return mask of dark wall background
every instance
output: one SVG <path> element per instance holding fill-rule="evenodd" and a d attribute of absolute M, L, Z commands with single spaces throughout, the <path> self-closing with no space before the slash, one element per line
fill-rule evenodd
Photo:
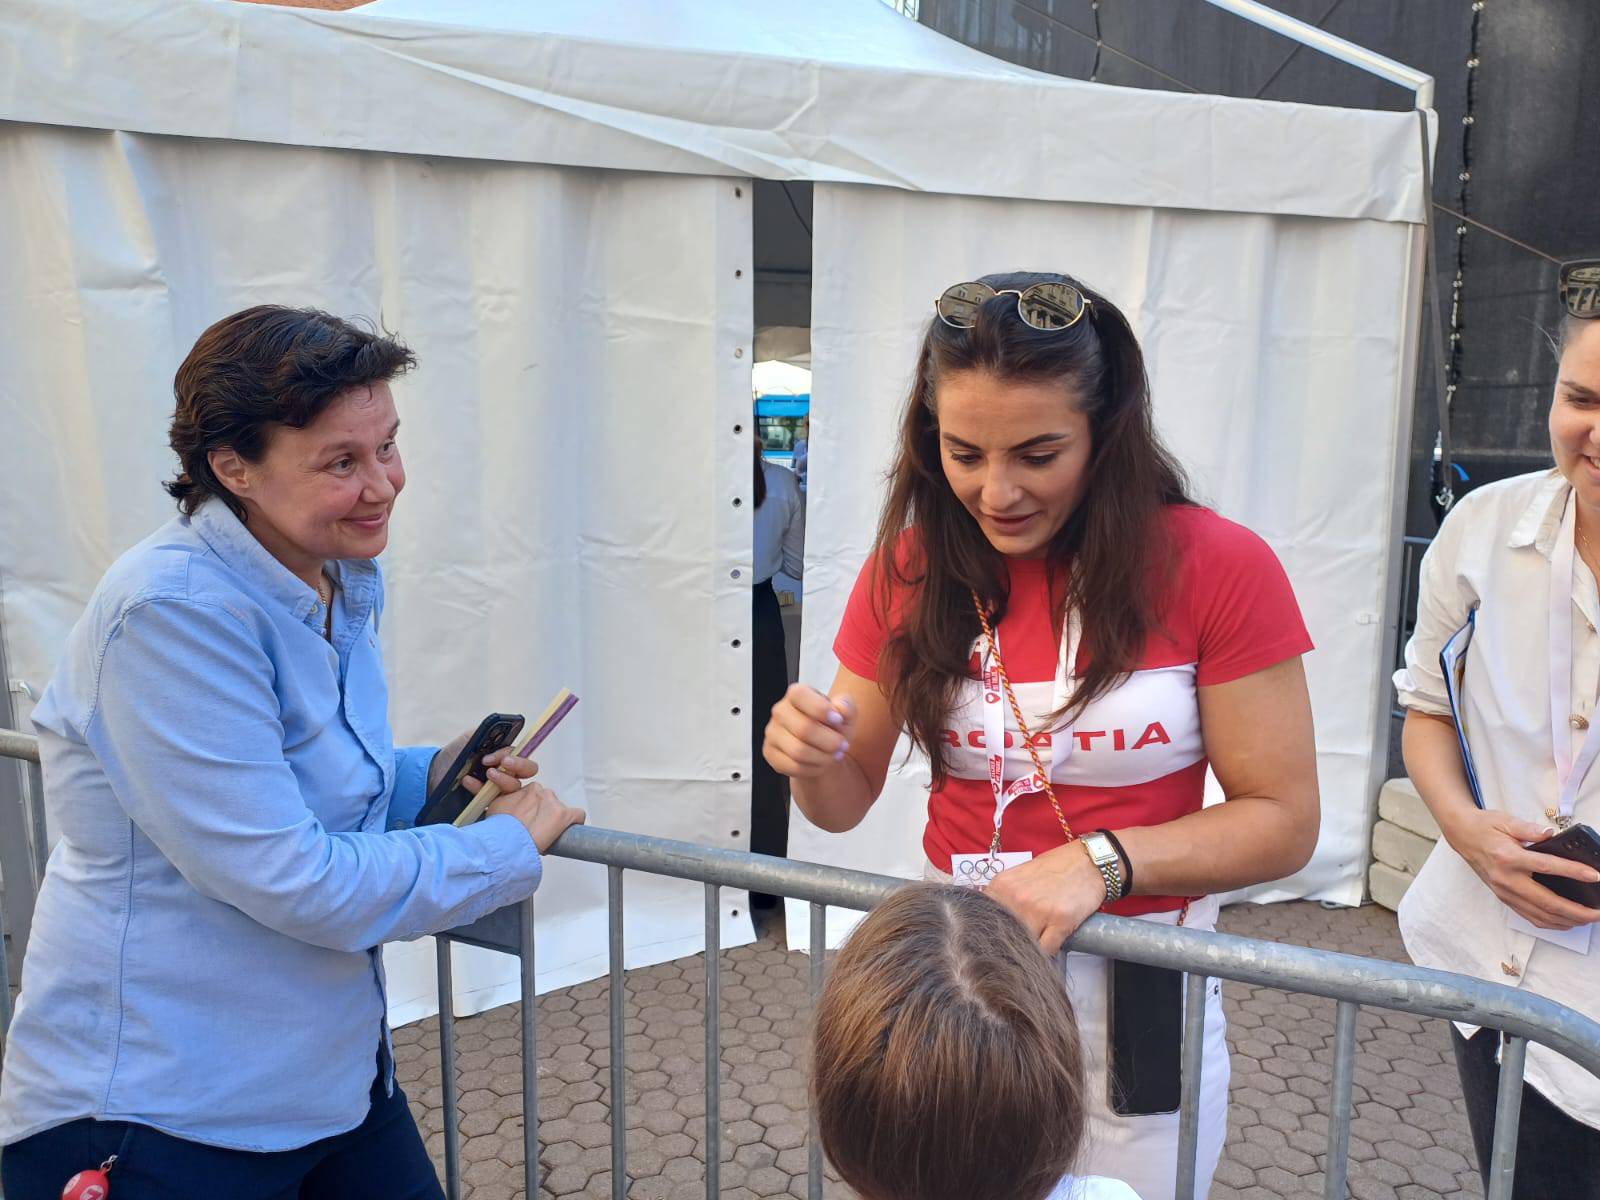
<path fill-rule="evenodd" d="M 1459 262 L 1462 285 L 1457 309 L 1452 424 L 1456 454 L 1475 485 L 1549 464 L 1545 417 L 1556 365 L 1542 331 L 1556 323 L 1555 268 L 1533 249 L 1559 259 L 1600 253 L 1600 0 L 1486 0 L 1478 11 L 1470 0 L 1276 0 L 1277 9 L 1435 76 L 1439 128 L 1434 200 L 1506 235 L 1499 237 L 1436 209 L 1436 263 L 1449 338 L 1452 286 Z M 1076 0 L 921 0 L 919 21 L 942 33 L 1013 63 L 1065 76 L 1127 86 L 1359 107 L 1410 110 L 1411 93 L 1196 0 Z M 1437 420 L 1433 377 L 1425 356 L 1418 389 L 1408 527 L 1415 534 L 1433 533 L 1429 478 Z M 1478 66 L 1468 70 L 1476 20 Z"/>

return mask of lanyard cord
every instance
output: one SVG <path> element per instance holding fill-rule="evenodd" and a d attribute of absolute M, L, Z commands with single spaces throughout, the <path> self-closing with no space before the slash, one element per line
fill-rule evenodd
<path fill-rule="evenodd" d="M 1041 760 L 1032 734 L 1025 721 L 1000 655 L 988 612 L 974 590 L 971 596 L 987 642 L 990 658 L 1000 679 L 1015 720 L 1056 817 L 1069 843 L 1077 839 L 1062 811 L 1054 791 L 1051 779 Z M 997 825 L 991 847 L 991 853 L 999 852 L 1000 832 Z M 1069 673 L 1074 669 L 1074 664 L 1068 664 Z M 998 752 L 1003 748 L 991 748 L 991 752 Z"/>

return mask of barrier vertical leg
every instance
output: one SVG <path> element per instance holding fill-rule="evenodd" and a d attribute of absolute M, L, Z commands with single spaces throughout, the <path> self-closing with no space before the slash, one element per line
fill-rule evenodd
<path fill-rule="evenodd" d="M 1197 1175 L 1199 1100 L 1203 1059 L 1206 1009 L 1205 996 L 1208 979 L 1205 975 L 1188 974 L 1186 980 L 1185 1024 L 1182 1052 L 1182 1081 L 1175 1195 L 1176 1200 L 1193 1200 Z"/>
<path fill-rule="evenodd" d="M 451 942 L 447 937 L 437 937 L 435 941 L 439 998 L 439 1030 L 444 1151 L 447 1200 L 460 1200 L 459 1123 L 455 1058 Z"/>
<path fill-rule="evenodd" d="M 706 1040 L 705 1053 L 706 1089 L 705 1122 L 706 1188 L 707 1200 L 717 1200 L 720 1192 L 720 887 L 708 883 L 705 887 L 705 956 L 706 960 L 705 1033 Z"/>
<path fill-rule="evenodd" d="M 28 761 L 24 765 L 32 832 L 32 845 L 35 868 L 35 895 L 42 884 L 46 869 L 49 852 L 41 763 Z"/>
<path fill-rule="evenodd" d="M 809 906 L 810 926 L 810 980 L 813 1009 L 819 997 L 824 978 L 826 942 L 826 905 L 812 902 Z M 807 1200 L 822 1200 L 823 1188 L 823 1155 L 814 1107 L 808 1106 L 809 1114 Z"/>
<path fill-rule="evenodd" d="M 1359 1007 L 1355 1002 L 1340 1001 L 1337 1007 L 1334 1069 L 1329 1117 L 1329 1137 L 1325 1168 L 1324 1200 L 1346 1200 L 1354 1060 L 1356 1047 L 1356 1024 Z"/>
<path fill-rule="evenodd" d="M 521 1028 L 523 1106 L 524 1112 L 525 1200 L 538 1200 L 539 1192 L 538 1086 L 537 1079 L 538 1047 L 534 924 L 534 899 L 530 897 L 521 904 L 520 915 Z"/>
<path fill-rule="evenodd" d="M 1510 1200 L 1512 1195 L 1524 1080 L 1526 1042 L 1524 1038 L 1502 1034 L 1502 1048 L 1494 1132 L 1486 1200 Z"/>
<path fill-rule="evenodd" d="M 612 1200 L 624 1200 L 627 1190 L 626 1166 L 626 1079 L 624 1058 L 625 1018 L 623 875 L 621 867 L 608 867 L 608 905 L 610 949 L 609 961 L 610 967 L 609 1008 Z"/>
<path fill-rule="evenodd" d="M 12 1015 L 11 996 L 11 980 L 7 953 L 6 928 L 4 906 L 0 904 L 0 1054 L 4 1049 Z"/>

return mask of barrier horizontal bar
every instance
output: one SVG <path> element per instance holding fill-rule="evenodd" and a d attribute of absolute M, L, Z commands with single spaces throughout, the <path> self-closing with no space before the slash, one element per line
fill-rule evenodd
<path fill-rule="evenodd" d="M 0 728 L 0 757 L 19 759 L 25 762 L 38 763 L 40 759 L 37 737 L 6 728 Z"/>
<path fill-rule="evenodd" d="M 1356 1003 L 1490 1027 L 1546 1045 L 1600 1076 L 1600 1024 L 1556 1002 L 1503 985 L 1427 968 L 1102 914 L 1090 917 L 1067 944 L 1073 950 Z M 549 853 L 555 856 L 865 911 L 909 881 L 893 877 L 586 826 L 568 828 Z M 517 907 L 512 906 L 444 936 L 515 954 L 523 939 Z M 30 736 L 0 729 L 0 755 L 36 759 L 38 741 Z"/>
<path fill-rule="evenodd" d="M 1400 1011 L 1489 1026 L 1545 1044 L 1600 1076 L 1600 1024 L 1554 1001 L 1503 985 L 1434 969 L 1103 914 L 1090 917 L 1066 945 L 1072 950 Z M 864 911 L 910 880 L 585 826 L 573 826 L 551 848 L 552 855 Z"/>

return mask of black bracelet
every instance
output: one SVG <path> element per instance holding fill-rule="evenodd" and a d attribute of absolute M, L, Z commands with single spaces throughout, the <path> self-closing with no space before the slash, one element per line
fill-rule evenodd
<path fill-rule="evenodd" d="M 1123 865 L 1122 878 L 1123 885 L 1118 899 L 1125 898 L 1132 894 L 1134 877 L 1132 863 L 1116 835 L 1108 830 L 1100 830 L 1104 835 L 1117 853 Z"/>

